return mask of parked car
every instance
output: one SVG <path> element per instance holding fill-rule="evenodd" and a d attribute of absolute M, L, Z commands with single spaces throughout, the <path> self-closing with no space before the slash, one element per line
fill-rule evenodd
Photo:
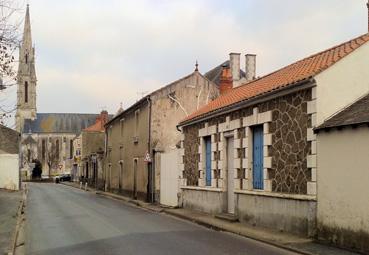
<path fill-rule="evenodd" d="M 71 181 L 71 175 L 69 174 L 64 174 L 60 176 L 59 180 L 62 181 Z"/>

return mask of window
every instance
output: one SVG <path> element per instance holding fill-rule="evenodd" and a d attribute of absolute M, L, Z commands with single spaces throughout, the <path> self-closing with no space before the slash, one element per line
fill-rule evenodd
<path fill-rule="evenodd" d="M 25 86 L 24 84 L 25 88 L 24 86 L 25 92 L 25 103 L 28 103 L 28 83 L 29 82 L 25 81 Z"/>
<path fill-rule="evenodd" d="M 69 147 L 70 151 L 70 159 L 74 158 L 73 157 L 73 141 L 71 138 L 70 143 L 70 149 Z"/>
<path fill-rule="evenodd" d="M 44 160 L 46 157 L 45 158 L 46 154 L 46 142 L 44 138 L 42 141 L 42 159 Z"/>
<path fill-rule="evenodd" d="M 205 150 L 205 172 L 206 186 L 211 186 L 211 149 L 211 137 L 209 136 L 205 137 L 204 136 Z"/>
<path fill-rule="evenodd" d="M 28 54 L 26 54 L 25 57 L 25 63 L 28 64 Z"/>
<path fill-rule="evenodd" d="M 27 151 L 27 161 L 30 162 L 31 162 L 31 151 L 29 148 Z"/>
<path fill-rule="evenodd" d="M 138 134 L 139 122 L 139 110 L 138 110 L 136 111 L 135 112 L 135 135 L 137 138 Z"/>
<path fill-rule="evenodd" d="M 120 122 L 120 131 L 121 137 L 123 137 L 124 129 L 124 119 L 121 119 Z"/>
<path fill-rule="evenodd" d="M 55 144 L 56 148 L 55 153 L 56 151 L 56 158 L 59 159 L 59 139 L 57 139 Z"/>

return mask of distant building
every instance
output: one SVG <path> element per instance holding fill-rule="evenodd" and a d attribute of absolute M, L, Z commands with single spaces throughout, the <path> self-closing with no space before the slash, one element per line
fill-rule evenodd
<path fill-rule="evenodd" d="M 29 6 L 27 5 L 24 28 L 23 39 L 19 52 L 19 62 L 17 80 L 17 102 L 16 125 L 17 129 L 21 134 L 21 160 L 20 164 L 23 170 L 29 174 L 31 170 L 30 163 L 37 158 L 42 163 L 43 169 L 43 175 L 54 175 L 71 171 L 73 154 L 73 139 L 84 129 L 94 123 L 98 114 L 51 113 L 37 113 L 36 104 L 36 87 L 37 81 L 35 67 L 35 50 L 32 45 L 31 28 L 30 21 Z"/>
<path fill-rule="evenodd" d="M 112 116 L 109 116 L 107 111 L 102 111 L 98 117 L 96 118 L 96 122 L 92 125 L 83 130 L 79 136 L 75 140 L 76 146 L 76 150 L 72 172 L 75 178 L 73 179 L 76 180 L 86 182 L 90 185 L 95 186 L 101 189 L 104 189 L 105 181 L 104 183 L 103 168 L 104 167 L 103 163 L 105 144 L 105 125 Z"/>
<path fill-rule="evenodd" d="M 177 191 L 176 186 L 178 182 L 177 159 L 176 150 L 181 137 L 176 128 L 178 121 L 219 96 L 218 86 L 200 73 L 197 68 L 194 72 L 155 91 L 144 97 L 128 108 L 118 114 L 106 124 L 107 140 L 107 146 L 105 168 L 105 187 L 107 191 L 125 194 L 143 200 L 161 202 L 167 199 L 165 203 L 177 203 Z M 167 183 L 162 181 L 171 181 L 176 183 L 170 192 L 164 192 L 163 196 L 168 195 L 172 196 L 165 198 L 161 196 L 161 190 Z M 168 177 L 161 172 L 169 168 L 173 179 L 164 180 L 160 177 Z M 162 159 L 166 158 L 174 153 L 173 157 L 169 157 L 169 161 Z M 218 68 L 218 72 L 222 70 Z"/>
<path fill-rule="evenodd" d="M 20 134 L 17 132 L 0 124 L 0 189 L 18 190 L 20 185 L 19 166 L 19 148 Z"/>

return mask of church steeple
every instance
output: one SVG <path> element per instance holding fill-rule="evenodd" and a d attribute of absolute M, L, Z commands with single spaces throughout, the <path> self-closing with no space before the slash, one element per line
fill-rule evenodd
<path fill-rule="evenodd" d="M 23 35 L 22 46 L 23 49 L 27 49 L 31 50 L 32 46 L 31 26 L 30 22 L 29 5 L 27 4 L 25 19 Z"/>
<path fill-rule="evenodd" d="M 19 61 L 17 79 L 17 104 L 16 123 L 18 131 L 22 132 L 23 123 L 25 119 L 36 119 L 36 84 L 37 82 L 35 68 L 35 50 L 32 44 L 31 28 L 29 6 L 27 4 L 22 42 L 19 49 Z"/>

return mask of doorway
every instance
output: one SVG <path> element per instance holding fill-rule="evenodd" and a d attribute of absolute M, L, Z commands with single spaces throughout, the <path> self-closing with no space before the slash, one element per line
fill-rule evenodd
<path fill-rule="evenodd" d="M 227 213 L 234 214 L 235 212 L 235 203 L 234 198 L 235 200 L 234 191 L 234 143 L 234 139 L 233 137 L 229 137 L 228 139 L 227 137 Z"/>

